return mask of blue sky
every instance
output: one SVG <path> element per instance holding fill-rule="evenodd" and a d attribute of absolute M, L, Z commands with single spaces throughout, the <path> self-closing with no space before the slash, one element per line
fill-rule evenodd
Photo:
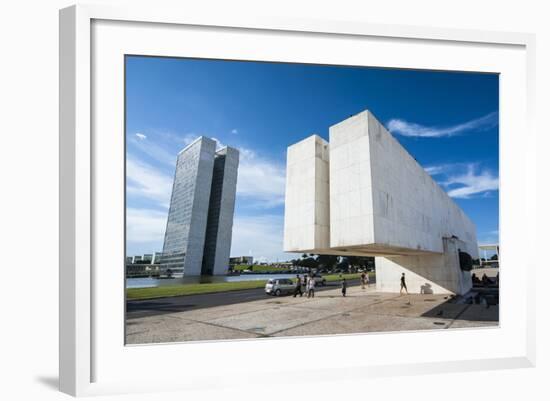
<path fill-rule="evenodd" d="M 256 258 L 270 261 L 290 259 L 294 256 L 282 252 L 286 147 L 314 133 L 328 139 L 329 126 L 368 108 L 463 209 L 476 225 L 479 243 L 498 243 L 498 76 L 491 74 L 422 71 L 353 67 L 142 57 L 133 56 L 126 59 L 127 212 L 127 255 L 161 251 L 176 157 L 181 149 L 201 134 L 215 139 L 221 144 L 239 148 L 241 152 L 231 255 L 252 255 Z"/>

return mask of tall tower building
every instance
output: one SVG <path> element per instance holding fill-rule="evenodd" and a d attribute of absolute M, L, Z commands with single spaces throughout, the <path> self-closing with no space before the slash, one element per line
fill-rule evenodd
<path fill-rule="evenodd" d="M 216 141 L 205 137 L 200 137 L 185 148 L 178 154 L 161 261 L 161 269 L 166 272 L 169 268 L 173 273 L 183 273 L 188 276 L 225 274 L 228 268 L 235 200 L 239 155 L 238 150 L 228 147 L 216 151 Z"/>
<path fill-rule="evenodd" d="M 205 240 L 202 265 L 202 275 L 217 275 L 226 274 L 229 262 L 236 191 L 237 175 L 239 159 L 239 151 L 233 148 L 227 147 L 216 152 L 214 161 L 212 181 L 210 196 Z"/>

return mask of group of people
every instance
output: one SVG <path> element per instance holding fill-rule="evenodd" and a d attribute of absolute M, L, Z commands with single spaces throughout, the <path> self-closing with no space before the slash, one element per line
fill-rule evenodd
<path fill-rule="evenodd" d="M 300 275 L 296 275 L 296 279 L 293 297 L 299 296 L 302 297 L 305 293 L 309 299 L 315 297 L 315 290 L 316 282 L 314 276 L 310 274 L 311 275 L 304 275 L 301 278 Z M 363 272 L 360 278 L 361 285 L 363 289 L 368 286 L 370 282 L 368 274 Z M 346 279 L 342 277 L 340 284 L 342 294 L 345 298 L 347 291 L 347 287 L 348 285 Z"/>
<path fill-rule="evenodd" d="M 497 286 L 499 283 L 499 273 L 497 272 L 496 278 L 492 279 L 490 278 L 484 273 L 481 279 L 481 281 L 474 272 L 472 275 L 472 283 L 474 286 L 479 285 L 483 285 L 484 287 L 496 284 Z"/>
<path fill-rule="evenodd" d="M 313 275 L 305 275 L 301 277 L 297 274 L 294 292 L 293 296 L 295 297 L 299 294 L 301 298 L 305 292 L 306 296 L 307 294 L 307 298 L 311 298 L 315 296 L 315 287 L 316 283 Z"/>
<path fill-rule="evenodd" d="M 308 298 L 315 296 L 315 287 L 316 283 L 313 275 L 305 275 L 301 278 L 298 274 L 296 277 L 296 285 L 293 296 L 301 295 L 300 297 L 305 293 Z M 496 283 L 498 286 L 499 280 L 499 275 L 497 274 L 494 280 L 491 280 L 487 275 L 483 274 L 481 281 L 474 272 L 472 276 L 472 280 L 474 284 L 480 284 L 487 286 Z M 402 273 L 400 280 L 400 294 L 404 293 L 408 294 L 408 290 L 406 284 L 405 273 Z M 360 277 L 360 281 L 362 289 L 369 285 L 370 280 L 368 274 L 363 272 Z M 347 287 L 348 285 L 345 278 L 342 277 L 341 282 L 341 291 L 343 296 L 346 297 Z"/>

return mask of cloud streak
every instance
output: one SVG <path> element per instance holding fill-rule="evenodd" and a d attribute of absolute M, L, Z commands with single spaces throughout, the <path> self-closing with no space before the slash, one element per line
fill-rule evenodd
<path fill-rule="evenodd" d="M 284 204 L 285 182 L 285 169 L 284 165 L 259 156 L 256 152 L 245 147 L 238 147 L 240 155 L 237 185 L 237 196 L 255 208 L 269 208 Z M 128 175 L 138 186 L 132 189 L 134 195 L 139 195 L 138 189 L 144 190 L 142 195 L 152 199 L 160 200 L 164 195 L 164 191 L 167 187 L 166 180 L 172 181 L 172 177 L 165 174 L 151 165 L 129 158 L 128 169 Z M 176 157 L 174 153 L 167 150 L 168 146 L 162 146 L 147 140 L 131 139 L 130 143 L 133 149 L 143 153 L 158 162 L 171 167 L 175 166 Z M 195 134 L 186 134 L 181 137 L 180 145 L 186 146 L 200 136 Z M 216 143 L 217 149 L 224 147 L 224 143 L 216 137 L 211 137 Z M 160 184 L 164 189 L 161 194 L 152 186 Z M 162 200 L 163 204 L 168 201 Z"/>
<path fill-rule="evenodd" d="M 127 193 L 136 198 L 142 197 L 156 202 L 161 207 L 168 208 L 172 189 L 172 178 L 171 176 L 148 164 L 129 156 L 126 162 L 127 186 Z"/>
<path fill-rule="evenodd" d="M 281 165 L 257 156 L 252 150 L 240 148 L 240 161 L 237 185 L 237 195 L 248 200 L 252 200 L 254 205 L 258 207 L 267 208 L 283 204 L 285 192 L 285 168 Z"/>
<path fill-rule="evenodd" d="M 425 167 L 425 171 L 434 177 L 438 176 L 441 178 L 439 182 L 447 191 L 448 195 L 453 198 L 468 199 L 475 197 L 485 197 L 490 196 L 493 191 L 499 190 L 499 177 L 487 169 L 481 169 L 477 163 L 457 163 L 455 164 L 445 164 Z"/>
<path fill-rule="evenodd" d="M 484 116 L 452 126 L 431 126 L 426 126 L 400 119 L 393 119 L 388 122 L 388 129 L 391 133 L 409 137 L 434 138 L 458 136 L 473 131 L 486 131 L 498 125 L 498 112 L 493 112 Z"/>

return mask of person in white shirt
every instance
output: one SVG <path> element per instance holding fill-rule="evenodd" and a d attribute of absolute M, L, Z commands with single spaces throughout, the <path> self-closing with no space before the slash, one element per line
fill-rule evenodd
<path fill-rule="evenodd" d="M 315 280 L 313 276 L 310 276 L 308 280 L 308 291 L 307 296 L 308 298 L 312 297 L 313 298 L 315 294 L 315 289 L 314 291 L 315 285 Z"/>

